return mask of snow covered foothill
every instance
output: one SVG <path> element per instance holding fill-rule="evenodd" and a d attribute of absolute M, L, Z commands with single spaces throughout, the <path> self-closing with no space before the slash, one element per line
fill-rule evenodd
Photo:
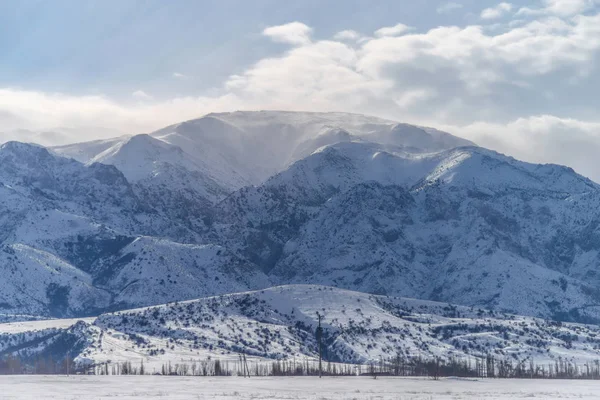
<path fill-rule="evenodd" d="M 371 295 L 328 287 L 309 285 L 291 285 L 250 292 L 246 292 L 104 314 L 97 318 L 78 322 L 57 320 L 7 324 L 0 324 L 0 347 L 7 348 L 19 343 L 19 355 L 31 358 L 49 351 L 53 342 L 66 335 L 73 344 L 62 349 L 71 355 L 76 363 L 93 364 L 132 362 L 159 371 L 162 365 L 191 363 L 212 358 L 237 363 L 240 354 L 247 354 L 251 365 L 278 360 L 315 360 L 318 354 L 314 333 L 317 326 L 317 312 L 323 316 L 325 360 L 333 362 L 367 364 L 399 356 L 409 360 L 414 357 L 472 359 L 491 355 L 497 359 L 548 365 L 559 361 L 582 365 L 600 359 L 600 332 L 596 326 L 560 323 L 533 318 L 500 313 L 488 310 L 420 300 Z"/>

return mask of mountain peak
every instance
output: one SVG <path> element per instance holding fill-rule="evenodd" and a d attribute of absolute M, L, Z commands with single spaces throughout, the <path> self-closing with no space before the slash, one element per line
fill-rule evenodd
<path fill-rule="evenodd" d="M 0 152 L 9 152 L 15 154 L 24 154 L 28 153 L 33 154 L 49 154 L 48 150 L 44 147 L 40 145 L 32 143 L 28 143 L 16 141 L 10 141 L 0 145 Z"/>
<path fill-rule="evenodd" d="M 0 146 L 0 168 L 4 173 L 14 177 L 21 176 L 26 179 L 31 176 L 38 176 L 46 174 L 57 167 L 79 162 L 53 154 L 44 147 L 34 144 L 12 141 Z"/>

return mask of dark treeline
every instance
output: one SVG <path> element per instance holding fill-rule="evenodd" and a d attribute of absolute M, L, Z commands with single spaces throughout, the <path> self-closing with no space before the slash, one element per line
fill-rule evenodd
<path fill-rule="evenodd" d="M 11 355 L 0 357 L 0 375 L 29 374 L 41 374 L 45 375 L 60 374 L 64 375 L 73 374 L 88 374 L 91 367 L 79 365 L 73 362 L 71 358 L 67 357 L 57 361 L 50 357 L 24 361 L 18 357 Z"/>
<path fill-rule="evenodd" d="M 427 358 L 423 357 L 407 357 L 402 354 L 365 365 L 323 362 L 322 371 L 323 376 L 350 376 L 354 375 L 385 376 L 428 377 L 435 379 L 452 376 L 471 378 L 512 378 L 535 379 L 600 379 L 600 360 L 579 364 L 562 358 L 549 363 L 536 363 L 532 360 L 519 361 L 512 359 L 498 359 L 491 356 L 470 359 L 460 358 L 444 359 L 440 357 Z M 210 358 L 199 360 L 189 359 L 174 363 L 169 362 L 161 365 L 160 369 L 146 367 L 142 359 L 138 364 L 130 361 L 118 363 L 116 362 L 93 365 L 78 365 L 68 358 L 57 361 L 41 358 L 25 363 L 12 355 L 0 359 L 0 374 L 45 374 L 138 375 L 211 376 L 315 376 L 320 374 L 318 362 L 314 360 L 302 359 L 279 360 L 270 362 L 260 361 L 248 361 L 241 355 L 239 361 L 226 361 Z"/>
<path fill-rule="evenodd" d="M 600 360 L 581 364 L 560 358 L 551 363 L 537 363 L 532 359 L 518 361 L 514 359 L 499 359 L 489 355 L 482 358 L 456 358 L 444 359 L 440 357 L 426 358 L 419 357 L 410 359 L 399 355 L 378 364 L 370 364 L 368 373 L 397 376 L 428 376 L 434 378 L 454 376 L 469 378 L 502 378 L 525 379 L 600 379 Z"/>

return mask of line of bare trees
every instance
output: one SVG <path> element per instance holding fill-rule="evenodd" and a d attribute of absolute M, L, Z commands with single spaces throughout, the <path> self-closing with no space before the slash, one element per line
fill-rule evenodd
<path fill-rule="evenodd" d="M 31 360 L 24 360 L 11 354 L 0 358 L 0 375 L 33 374 L 41 374 L 45 375 L 60 374 L 64 375 L 89 373 L 90 366 L 74 363 L 72 359 L 68 356 L 56 361 L 51 357 L 42 357 Z"/>
<path fill-rule="evenodd" d="M 370 374 L 377 374 L 397 376 L 428 376 L 436 379 L 449 376 L 479 378 L 545 379 L 600 379 L 600 359 L 584 363 L 578 363 L 567 359 L 559 358 L 552 362 L 542 363 L 536 363 L 534 359 L 519 360 L 512 358 L 497 358 L 491 355 L 483 357 L 465 358 L 420 357 L 410 358 L 398 355 L 376 364 L 371 364 L 369 368 Z"/>
<path fill-rule="evenodd" d="M 400 354 L 364 365 L 327 362 L 323 363 L 323 376 L 334 376 L 369 375 L 375 378 L 379 376 L 422 376 L 436 379 L 450 376 L 480 378 L 574 379 L 600 379 L 600 360 L 584 363 L 579 363 L 560 358 L 550 363 L 537 363 L 532 359 L 518 361 L 511 358 L 500 359 L 490 355 L 474 358 L 410 357 Z M 150 375 L 203 376 L 314 376 L 319 375 L 318 361 L 294 358 L 269 362 L 259 361 L 248 362 L 245 357 L 241 357 L 239 362 L 207 358 L 198 360 L 189 359 L 176 363 L 168 362 L 161 365 L 160 369 L 149 369 L 142 359 L 139 363 L 130 361 L 101 363 L 95 365 L 75 363 L 69 357 L 56 361 L 51 358 L 40 358 L 26 362 L 11 354 L 0 359 L 0 375 L 21 374 L 81 374 L 104 375 Z"/>

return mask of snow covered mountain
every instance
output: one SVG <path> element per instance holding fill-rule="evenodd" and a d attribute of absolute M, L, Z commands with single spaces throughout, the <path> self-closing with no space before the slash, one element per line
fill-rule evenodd
<path fill-rule="evenodd" d="M 598 185 L 561 166 L 527 164 L 484 149 L 465 147 L 432 154 L 407 154 L 403 151 L 387 152 L 381 146 L 368 143 L 342 143 L 325 148 L 298 162 L 260 186 L 243 189 L 226 199 L 219 207 L 224 224 L 218 226 L 221 243 L 257 264 L 278 283 L 317 283 L 382 294 L 410 296 L 492 308 L 516 313 L 571 320 L 597 320 L 600 315 L 597 270 L 598 260 L 598 218 L 596 212 L 600 199 Z"/>
<path fill-rule="evenodd" d="M 317 312 L 323 316 L 323 354 L 326 362 L 369 363 L 400 357 L 406 360 L 418 357 L 469 358 L 483 358 L 490 354 L 496 359 L 523 362 L 530 360 L 542 365 L 564 362 L 583 364 L 600 358 L 600 332 L 596 326 L 556 323 L 533 318 L 504 314 L 482 309 L 411 299 L 371 295 L 315 285 L 292 285 L 119 312 L 81 321 L 73 320 L 56 320 L 0 324 L 0 356 L 12 354 L 25 361 L 47 359 L 62 360 L 68 353 L 76 363 L 97 365 L 130 362 L 137 366 L 143 362 L 148 372 L 159 372 L 164 364 L 199 363 L 211 359 L 228 360 L 235 364 L 240 353 L 248 355 L 252 365 L 274 359 L 313 360 L 319 355 L 314 334 L 317 325 Z"/>
<path fill-rule="evenodd" d="M 0 314 L 52 316 L 90 315 L 101 310 L 122 309 L 284 284 L 320 284 L 384 295 L 412 297 L 568 321 L 591 322 L 600 321 L 600 218 L 600 186 L 563 166 L 527 164 L 482 148 L 444 132 L 358 115 L 338 113 L 299 113 L 266 111 L 210 114 L 202 118 L 173 125 L 153 133 L 45 149 L 39 146 L 9 143 L 0 148 L 0 244 L 7 251 L 2 267 L 9 275 L 0 294 Z M 35 283 L 37 271 L 48 277 Z"/>
<path fill-rule="evenodd" d="M 413 152 L 425 152 L 436 151 L 474 144 L 468 141 L 431 128 L 424 128 L 356 114 L 267 111 L 251 112 L 239 112 L 209 114 L 201 118 L 176 124 L 148 134 L 159 141 L 152 142 L 158 148 L 161 142 L 178 147 L 185 155 L 175 158 L 167 154 L 158 155 L 159 149 L 153 149 L 152 162 L 176 165 L 189 170 L 200 171 L 220 185 L 233 191 L 247 185 L 260 183 L 323 146 L 354 140 L 372 141 L 388 145 L 411 148 Z M 106 140 L 56 147 L 54 151 L 87 163 L 93 160 L 123 166 L 123 158 L 127 158 L 127 162 L 135 164 L 140 162 L 139 158 L 148 154 L 148 137 L 141 134 L 142 138 L 133 145 L 127 137 L 111 141 Z M 129 146 L 127 155 L 115 156 L 127 142 Z"/>
<path fill-rule="evenodd" d="M 239 272 L 246 264 L 217 246 L 202 246 L 184 245 L 165 239 L 175 237 L 184 242 L 194 241 L 198 234 L 151 203 L 152 197 L 140 198 L 122 173 L 114 166 L 97 163 L 86 165 L 72 159 L 57 156 L 41 146 L 10 142 L 0 146 L 0 269 L 4 278 L 0 281 L 0 314 L 48 316 L 91 315 L 110 308 L 147 305 L 266 285 L 264 276 Z M 134 294 L 143 285 L 143 296 Z"/>
<path fill-rule="evenodd" d="M 230 192 L 231 188 L 218 183 L 206 171 L 211 170 L 204 161 L 192 158 L 179 147 L 167 143 L 147 135 L 137 135 L 119 142 L 100 153 L 87 162 L 88 165 L 99 163 L 113 165 L 121 171 L 132 185 L 133 190 L 137 195 L 169 218 L 189 227 L 195 231 L 202 231 L 205 227 L 205 221 L 211 212 L 211 206 L 223 198 Z"/>

